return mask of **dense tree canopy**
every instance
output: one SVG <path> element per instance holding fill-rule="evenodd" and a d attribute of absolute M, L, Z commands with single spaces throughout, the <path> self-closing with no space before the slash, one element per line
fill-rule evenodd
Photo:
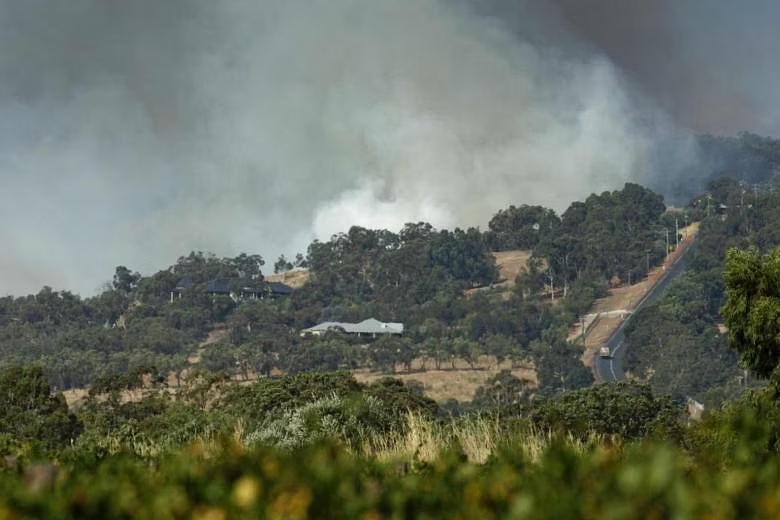
<path fill-rule="evenodd" d="M 729 345 L 740 353 L 740 362 L 759 377 L 767 378 L 780 366 L 780 247 L 774 249 L 767 255 L 762 255 L 758 249 L 754 247 L 746 250 L 730 249 L 727 254 L 725 275 L 726 293 L 726 301 L 722 311 L 728 330 Z"/>
<path fill-rule="evenodd" d="M 0 393 L 3 397 L 3 402 L 0 408 L 0 451 L 10 452 L 8 444 L 35 443 L 47 451 L 61 448 L 76 438 L 81 431 L 82 425 L 75 415 L 70 412 L 62 394 L 53 395 L 40 366 L 12 366 L 0 371 Z"/>
<path fill-rule="evenodd" d="M 733 295 L 747 298 L 744 285 L 746 278 L 760 278 L 764 254 L 777 245 L 777 230 L 780 225 L 780 195 L 772 185 L 748 186 L 729 178 L 719 178 L 709 184 L 707 194 L 697 197 L 685 210 L 684 215 L 701 220 L 696 246 L 686 254 L 687 271 L 672 283 L 657 303 L 635 314 L 626 330 L 626 356 L 623 366 L 636 376 L 647 380 L 654 390 L 693 397 L 709 406 L 718 406 L 726 399 L 737 396 L 749 386 L 760 384 L 737 365 L 740 348 L 748 348 L 744 342 L 737 350 L 729 349 L 725 330 L 732 331 L 727 314 L 731 314 L 737 331 L 750 327 L 744 307 L 740 317 L 735 314 L 736 307 L 728 306 L 721 317 L 721 309 L 726 301 L 724 278 L 727 250 L 733 249 L 737 258 L 734 282 L 738 285 Z M 771 361 L 762 373 L 772 369 Z M 727 327 L 723 328 L 724 317 Z"/>
<path fill-rule="evenodd" d="M 517 249 L 534 249 L 544 237 L 548 237 L 555 232 L 560 224 L 560 219 L 553 210 L 539 206 L 522 205 L 517 208 L 513 205 L 508 208 L 500 211 L 491 219 L 488 225 L 489 230 L 486 234 L 486 240 L 493 251 L 501 251 Z"/>

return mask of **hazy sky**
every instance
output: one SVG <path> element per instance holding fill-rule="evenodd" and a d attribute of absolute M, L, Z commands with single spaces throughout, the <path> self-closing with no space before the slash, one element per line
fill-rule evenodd
<path fill-rule="evenodd" d="M 404 222 L 426 220 L 439 227 L 485 225 L 494 212 L 510 204 L 539 203 L 560 210 L 591 192 L 620 188 L 628 179 L 661 187 L 696 157 L 689 131 L 734 132 L 745 129 L 771 135 L 780 132 L 779 71 L 772 54 L 779 44 L 780 3 L 767 1 L 683 0 L 606 2 L 601 0 L 131 0 L 0 0 L 0 294 L 35 292 L 45 284 L 91 296 L 120 263 L 149 275 L 195 249 L 230 257 L 243 251 L 263 254 L 271 265 L 278 254 L 303 251 L 314 236 L 323 239 L 354 224 L 398 230 Z"/>

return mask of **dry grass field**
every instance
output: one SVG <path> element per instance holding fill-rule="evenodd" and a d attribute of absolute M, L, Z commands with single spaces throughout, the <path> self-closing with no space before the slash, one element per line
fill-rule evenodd
<path fill-rule="evenodd" d="M 429 368 L 424 371 L 416 370 L 409 372 L 398 371 L 394 374 L 385 374 L 363 370 L 354 372 L 355 379 L 363 383 L 370 383 L 388 375 L 404 381 L 417 381 L 423 385 L 425 395 L 440 403 L 453 399 L 462 402 L 471 401 L 478 387 L 482 386 L 488 379 L 494 376 L 504 369 L 508 369 L 516 377 L 527 380 L 532 388 L 536 386 L 536 374 L 534 368 L 529 365 L 513 369 L 508 361 L 500 365 L 486 356 L 480 362 L 477 369 L 473 369 L 463 361 L 455 360 L 455 370 L 448 362 L 447 369 L 437 370 Z M 433 365 L 429 361 L 428 366 Z"/>
<path fill-rule="evenodd" d="M 309 281 L 310 275 L 309 270 L 294 270 L 281 273 L 264 275 L 264 280 L 271 282 L 278 282 L 283 283 L 295 289 L 302 287 Z"/>
<path fill-rule="evenodd" d="M 529 386 L 533 388 L 536 384 L 536 374 L 532 366 L 512 369 L 507 362 L 503 365 L 490 364 L 489 367 L 473 369 L 467 366 L 465 362 L 456 361 L 456 368 L 439 370 L 431 369 L 407 372 L 399 371 L 393 374 L 388 374 L 370 371 L 366 369 L 353 372 L 355 379 L 362 383 L 369 384 L 383 377 L 392 377 L 405 381 L 417 381 L 423 385 L 425 395 L 441 403 L 454 399 L 461 402 L 470 401 L 478 388 L 504 368 L 509 369 L 514 376 L 529 381 Z M 72 389 L 62 392 L 70 408 L 77 407 L 85 402 L 88 394 L 88 389 Z M 131 391 L 123 391 L 121 398 L 122 402 L 132 402 L 139 401 L 148 392 L 140 389 Z M 167 390 L 171 393 L 175 393 L 180 389 L 172 383 Z M 250 379 L 240 383 L 249 383 L 258 377 L 250 373 Z M 186 374 L 182 374 L 182 379 L 186 380 Z"/>
<path fill-rule="evenodd" d="M 514 286 L 516 277 L 520 274 L 530 258 L 532 253 L 530 250 L 517 250 L 513 251 L 497 252 L 492 253 L 496 261 L 496 264 L 499 270 L 499 280 L 498 285 L 504 285 L 508 287 Z"/>

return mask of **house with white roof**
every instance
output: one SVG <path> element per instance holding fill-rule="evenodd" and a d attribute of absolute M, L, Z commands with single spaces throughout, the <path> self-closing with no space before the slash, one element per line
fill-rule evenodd
<path fill-rule="evenodd" d="M 386 334 L 395 335 L 399 335 L 403 333 L 404 327 L 403 323 L 397 323 L 391 322 L 387 323 L 379 321 L 374 318 L 369 318 L 358 323 L 340 322 L 336 322 L 330 321 L 321 323 L 301 331 L 301 336 L 311 335 L 316 336 L 322 335 L 329 331 L 338 331 L 353 335 L 375 337 Z"/>

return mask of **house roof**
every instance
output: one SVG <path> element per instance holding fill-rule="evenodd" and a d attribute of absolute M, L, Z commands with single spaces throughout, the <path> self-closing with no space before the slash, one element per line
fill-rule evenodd
<path fill-rule="evenodd" d="M 396 323 L 392 322 L 388 323 L 382 322 L 373 318 L 369 318 L 358 323 L 338 322 L 324 322 L 304 330 L 303 332 L 322 332 L 337 329 L 343 329 L 346 333 L 369 334 L 402 334 L 404 329 L 403 323 Z"/>
<path fill-rule="evenodd" d="M 206 289 L 207 292 L 212 293 L 225 294 L 229 294 L 232 286 L 231 279 L 227 278 L 218 278 L 208 282 Z"/>
<path fill-rule="evenodd" d="M 267 282 L 236 278 L 218 278 L 207 282 L 206 291 L 210 293 L 225 294 L 229 294 L 232 290 L 261 292 L 266 291 L 278 295 L 290 295 L 293 291 L 292 287 L 286 285 L 278 282 Z"/>
<path fill-rule="evenodd" d="M 234 279 L 232 284 L 232 288 L 235 289 L 248 292 L 263 292 L 266 288 L 266 284 L 262 283 L 263 282 L 258 283 L 257 281 L 242 279 Z"/>
<path fill-rule="evenodd" d="M 387 323 L 381 322 L 373 318 L 369 318 L 354 325 L 354 332 L 367 333 L 383 333 L 402 334 L 404 327 L 402 323 Z"/>
<path fill-rule="evenodd" d="M 267 286 L 270 292 L 274 294 L 287 295 L 291 294 L 293 292 L 293 288 L 283 283 L 277 282 L 267 282 Z"/>
<path fill-rule="evenodd" d="M 178 281 L 174 289 L 175 290 L 180 291 L 188 288 L 193 285 L 193 281 L 192 277 L 188 276 L 185 276 Z"/>

